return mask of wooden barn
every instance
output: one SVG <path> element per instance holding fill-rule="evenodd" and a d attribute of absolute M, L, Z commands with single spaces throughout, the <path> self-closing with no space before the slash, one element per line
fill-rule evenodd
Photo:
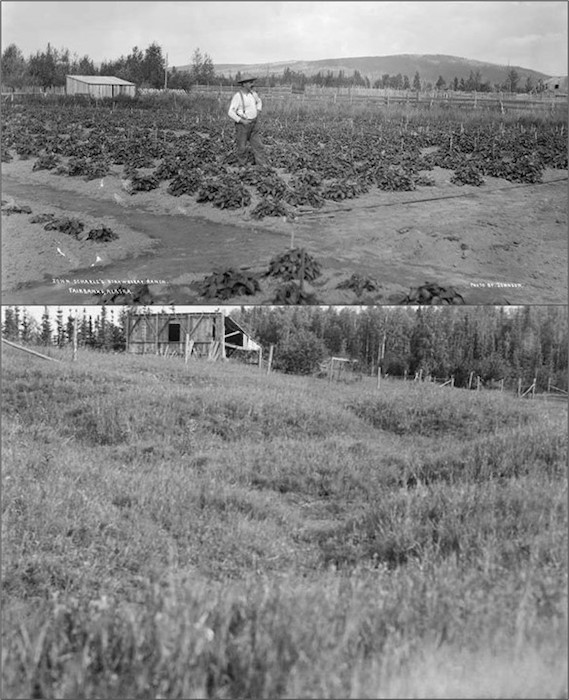
<path fill-rule="evenodd" d="M 552 77 L 544 81 L 544 84 L 547 92 L 553 93 L 561 95 L 568 95 L 568 76 L 559 76 L 557 77 Z"/>
<path fill-rule="evenodd" d="M 135 354 L 150 354 L 190 356 L 206 358 L 213 360 L 228 358 L 237 351 L 243 351 L 260 354 L 261 347 L 242 326 L 229 316 L 221 312 L 141 312 L 134 310 L 128 313 L 126 336 L 127 352 Z"/>
<path fill-rule="evenodd" d="M 136 92 L 136 84 L 113 76 L 96 76 L 66 75 L 66 95 L 89 95 L 95 98 L 115 98 L 119 96 L 127 96 L 134 97 Z"/>

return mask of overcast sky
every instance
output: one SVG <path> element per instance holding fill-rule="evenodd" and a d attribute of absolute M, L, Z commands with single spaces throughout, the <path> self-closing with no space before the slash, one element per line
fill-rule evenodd
<path fill-rule="evenodd" d="M 3 1 L 1 5 L 2 23 L 2 48 L 14 42 L 27 57 L 51 43 L 57 49 L 66 48 L 80 57 L 87 55 L 97 63 L 127 55 L 135 45 L 143 50 L 155 40 L 167 54 L 170 66 L 189 64 L 196 47 L 209 55 L 215 64 L 236 63 L 255 63 L 400 54 L 445 54 L 506 65 L 511 64 L 553 75 L 567 75 L 568 5 L 566 1 L 502 2 L 495 0 L 483 2 L 401 2 L 303 2 L 210 2 L 185 1 L 169 2 L 112 2 L 107 0 L 96 2 Z"/>
<path fill-rule="evenodd" d="M 64 320 L 67 321 L 68 316 L 77 316 L 82 319 L 84 309 L 87 312 L 87 316 L 98 317 L 103 309 L 102 305 L 80 305 L 76 306 L 62 305 L 48 305 L 48 313 L 51 319 L 55 320 L 58 308 L 62 308 Z M 223 311 L 228 314 L 232 311 L 240 309 L 240 307 L 222 305 L 217 307 L 213 305 L 205 306 L 196 305 L 194 306 L 174 306 L 175 313 L 195 313 Z M 1 317 L 3 322 L 5 317 L 5 308 L 8 307 L 12 309 L 18 308 L 21 314 L 25 310 L 27 314 L 39 322 L 43 315 L 45 306 L 37 305 L 32 306 L 24 305 L 7 305 L 1 307 Z M 150 313 L 171 312 L 173 306 L 157 306 L 147 307 L 147 311 Z M 116 322 L 123 307 L 119 305 L 110 305 L 106 307 L 108 313 L 112 312 Z"/>

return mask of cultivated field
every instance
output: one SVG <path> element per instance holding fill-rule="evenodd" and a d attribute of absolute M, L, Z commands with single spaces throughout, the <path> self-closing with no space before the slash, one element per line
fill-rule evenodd
<path fill-rule="evenodd" d="M 236 167 L 233 152 L 233 130 L 223 98 L 200 96 L 167 100 L 148 97 L 129 105 L 94 105 L 55 97 L 4 105 L 2 138 L 3 236 L 3 297 L 5 303 L 91 303 L 102 298 L 118 303 L 136 301 L 140 280 L 149 282 L 149 294 L 156 303 L 218 303 L 218 297 L 204 299 L 198 283 L 213 271 L 230 269 L 260 281 L 245 293 L 239 284 L 224 297 L 230 303 L 268 303 L 276 299 L 281 280 L 265 276 L 271 260 L 293 246 L 303 248 L 322 264 L 321 276 L 306 281 L 313 302 L 331 304 L 399 303 L 411 289 L 428 281 L 455 288 L 469 304 L 565 303 L 567 291 L 567 115 L 454 109 L 444 105 L 384 107 L 373 105 L 267 101 L 261 126 L 271 168 Z"/>
<path fill-rule="evenodd" d="M 111 698 L 362 697 L 523 697 L 558 698 L 567 697 L 567 573 L 566 406 L 434 386 L 384 381 L 379 392 L 372 381 L 351 385 L 273 374 L 231 363 L 223 364 L 80 352 L 76 363 L 55 364 L 9 351 L 3 355 L 2 485 L 3 523 L 3 697 Z"/>

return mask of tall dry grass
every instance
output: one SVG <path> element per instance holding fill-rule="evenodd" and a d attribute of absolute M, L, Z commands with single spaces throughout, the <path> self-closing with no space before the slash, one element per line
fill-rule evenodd
<path fill-rule="evenodd" d="M 2 480 L 3 697 L 113 698 L 260 697 L 559 697 L 567 694 L 566 407 L 433 386 L 384 382 L 381 389 L 264 373 L 244 366 L 151 357 L 107 356 L 80 350 L 78 362 L 57 364 L 15 354 L 3 356 Z"/>

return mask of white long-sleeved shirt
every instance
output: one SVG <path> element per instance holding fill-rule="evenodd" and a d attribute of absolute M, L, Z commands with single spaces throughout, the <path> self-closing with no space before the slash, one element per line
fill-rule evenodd
<path fill-rule="evenodd" d="M 247 93 L 244 91 L 238 91 L 233 97 L 229 109 L 228 114 L 231 119 L 237 123 L 241 121 L 243 117 L 250 119 L 255 119 L 262 110 L 262 102 L 257 93 L 253 91 Z"/>

